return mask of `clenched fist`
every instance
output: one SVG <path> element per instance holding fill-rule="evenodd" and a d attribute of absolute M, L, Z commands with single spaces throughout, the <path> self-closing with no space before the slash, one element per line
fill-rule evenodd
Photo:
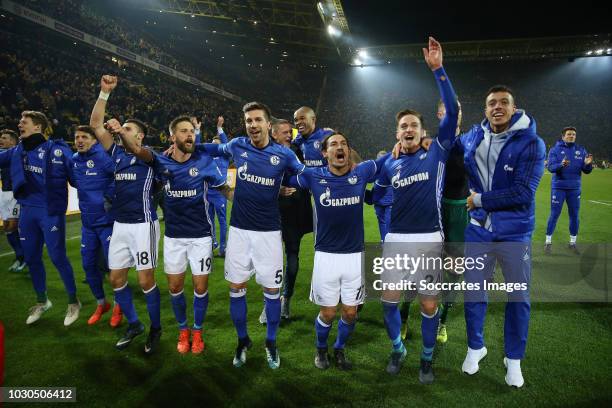
<path fill-rule="evenodd" d="M 117 84 L 118 80 L 116 76 L 108 75 L 103 75 L 101 79 L 101 90 L 104 92 L 108 93 L 112 92 L 115 88 Z"/>
<path fill-rule="evenodd" d="M 105 123 L 105 127 L 110 133 L 114 134 L 118 134 L 123 133 L 124 129 L 118 120 L 114 119 L 112 119 Z"/>

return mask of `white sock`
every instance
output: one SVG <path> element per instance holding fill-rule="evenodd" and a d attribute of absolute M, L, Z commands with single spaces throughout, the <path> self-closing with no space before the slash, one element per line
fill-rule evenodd
<path fill-rule="evenodd" d="M 552 242 L 552 235 L 546 235 L 546 244 L 551 244 Z"/>
<path fill-rule="evenodd" d="M 511 371 L 520 370 L 520 366 L 521 360 L 519 359 L 511 359 L 507 358 L 506 361 L 507 361 L 507 365 L 508 371 Z"/>
<path fill-rule="evenodd" d="M 570 244 L 575 244 L 577 239 L 577 236 L 574 236 L 570 235 Z"/>

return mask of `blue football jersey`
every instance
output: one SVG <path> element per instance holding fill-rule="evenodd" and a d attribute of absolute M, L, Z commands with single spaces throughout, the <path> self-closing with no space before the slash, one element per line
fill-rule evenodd
<path fill-rule="evenodd" d="M 282 180 L 285 174 L 299 174 L 304 170 L 304 166 L 290 149 L 272 141 L 265 147 L 260 149 L 252 145 L 249 138 L 243 137 L 233 138 L 229 143 L 219 145 L 220 151 L 227 156 L 232 156 L 236 169 L 236 185 L 230 221 L 230 225 L 241 229 L 259 231 L 276 231 L 281 229 L 278 202 L 278 198 Z"/>
<path fill-rule="evenodd" d="M 73 156 L 73 179 L 75 180 L 78 193 L 82 224 L 87 227 L 95 227 L 107 225 L 112 225 L 113 221 L 112 216 L 105 210 L 105 198 L 112 198 L 114 190 L 114 176 L 115 164 L 112 158 L 107 153 L 100 144 L 97 143 L 92 146 L 88 152 L 82 153 L 75 153 Z"/>
<path fill-rule="evenodd" d="M 403 154 L 396 160 L 390 157 L 386 160 L 379 178 L 376 183 L 382 187 L 393 186 L 393 196 L 389 233 L 413 234 L 418 233 L 430 233 L 442 230 L 441 203 L 446 164 L 452 146 L 455 140 L 455 135 L 459 110 L 455 93 L 445 70 L 442 67 L 433 72 L 440 92 L 441 98 L 447 110 L 447 114 L 441 121 L 437 137 L 432 143 L 428 151 L 421 148 L 414 153 Z"/>
<path fill-rule="evenodd" d="M 364 251 L 364 234 L 363 211 L 364 197 L 367 184 L 374 181 L 377 175 L 377 167 L 374 161 L 370 160 L 361 163 L 342 177 L 335 175 L 329 171 L 328 167 L 308 168 L 301 174 L 297 176 L 297 183 L 300 187 L 311 190 L 315 204 L 314 210 L 316 223 L 315 250 L 332 253 L 355 253 Z"/>
<path fill-rule="evenodd" d="M 435 138 L 428 152 L 422 148 L 412 154 L 402 154 L 396 161 L 391 157 L 387 160 L 376 183 L 382 187 L 392 186 L 393 190 L 393 197 L 389 232 L 409 234 L 418 233 L 429 233 L 441 230 L 441 202 L 446 160 L 449 154 L 448 150 L 444 149 Z"/>
<path fill-rule="evenodd" d="M 48 151 L 43 144 L 30 151 L 26 151 L 23 156 L 24 166 L 25 183 L 23 189 L 23 193 L 18 201 L 21 204 L 39 207 L 45 207 L 46 202 L 44 168 L 47 164 L 47 157 Z"/>
<path fill-rule="evenodd" d="M 298 146 L 302 151 L 304 159 L 304 164 L 308 167 L 322 167 L 327 166 L 327 161 L 323 156 L 321 149 L 323 141 L 327 136 L 333 133 L 332 131 L 319 128 L 317 128 L 306 138 L 299 133 L 292 143 Z"/>
<path fill-rule="evenodd" d="M 225 179 L 211 156 L 203 152 L 195 151 L 187 161 L 181 163 L 168 156 L 154 154 L 153 165 L 163 184 L 165 197 L 164 206 L 164 213 L 166 221 L 165 235 L 172 238 L 197 238 L 211 235 L 211 221 L 208 216 L 208 208 L 207 193 L 210 188 L 216 188 L 225 184 Z"/>
<path fill-rule="evenodd" d="M 113 144 L 108 151 L 111 156 L 115 161 L 115 193 L 112 205 L 112 213 L 116 221 L 123 223 L 136 223 L 149 222 L 157 220 L 157 215 L 153 203 L 153 192 L 155 180 L 153 168 L 148 165 L 131 154 L 126 152 L 123 147 Z"/>

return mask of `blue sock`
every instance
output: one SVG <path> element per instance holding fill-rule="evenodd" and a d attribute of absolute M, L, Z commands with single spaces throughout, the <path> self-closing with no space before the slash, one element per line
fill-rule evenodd
<path fill-rule="evenodd" d="M 280 291 L 275 294 L 269 294 L 264 292 L 264 297 L 266 314 L 267 322 L 267 335 L 266 339 L 271 342 L 275 342 L 278 328 L 280 321 L 281 303 L 280 298 Z"/>
<path fill-rule="evenodd" d="M 318 314 L 315 320 L 316 346 L 318 348 L 327 348 L 327 342 L 332 325 L 332 323 L 328 324 L 323 321 Z"/>
<path fill-rule="evenodd" d="M 421 355 L 421 359 L 432 361 L 433 352 L 436 342 L 437 330 L 439 322 L 439 314 L 437 309 L 435 314 L 431 316 L 421 313 L 422 315 L 421 329 L 422 333 L 423 349 Z"/>
<path fill-rule="evenodd" d="M 246 293 L 246 289 L 240 289 L 242 290 L 234 291 L 230 290 L 230 314 L 235 327 L 237 332 L 238 338 L 241 339 L 248 337 L 247 326 L 247 312 Z"/>
<path fill-rule="evenodd" d="M 145 298 L 150 319 L 152 328 L 157 329 L 161 329 L 160 314 L 160 293 L 159 289 L 155 283 L 154 287 L 145 292 Z"/>
<path fill-rule="evenodd" d="M 6 235 L 8 241 L 13 250 L 14 250 L 16 258 L 21 262 L 23 262 L 24 258 L 24 253 L 21 244 L 19 236 L 18 230 L 16 230 L 11 232 L 7 232 Z"/>
<path fill-rule="evenodd" d="M 389 339 L 392 341 L 394 350 L 400 350 L 402 346 L 401 338 L 400 334 L 401 326 L 401 318 L 399 310 L 397 303 L 393 303 L 383 302 L 384 320 L 385 325 Z"/>
<path fill-rule="evenodd" d="M 194 322 L 193 329 L 199 330 L 202 328 L 203 322 L 205 318 L 208 306 L 209 299 L 208 292 L 200 295 L 194 292 L 194 299 L 193 303 L 194 313 Z"/>
<path fill-rule="evenodd" d="M 129 324 L 135 323 L 139 320 L 134 306 L 132 296 L 132 292 L 130 288 L 127 284 L 121 288 L 114 290 L 114 298 L 116 303 L 120 305 L 121 310 L 125 316 Z"/>
<path fill-rule="evenodd" d="M 355 322 L 348 324 L 341 318 L 338 323 L 338 329 L 337 337 L 336 341 L 334 345 L 334 349 L 344 349 L 346 342 L 353 331 L 355 327 Z"/>
<path fill-rule="evenodd" d="M 171 299 L 172 307 L 176 320 L 179 325 L 179 330 L 187 329 L 186 303 L 185 297 L 184 295 L 184 291 L 179 292 L 181 293 L 175 294 L 171 294 Z"/>

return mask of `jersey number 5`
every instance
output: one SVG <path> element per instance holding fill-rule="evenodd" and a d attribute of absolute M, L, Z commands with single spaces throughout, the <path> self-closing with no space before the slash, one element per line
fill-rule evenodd
<path fill-rule="evenodd" d="M 281 284 L 283 279 L 283 277 L 282 273 L 283 273 L 282 269 L 276 271 L 275 279 L 275 283 L 277 284 Z"/>

